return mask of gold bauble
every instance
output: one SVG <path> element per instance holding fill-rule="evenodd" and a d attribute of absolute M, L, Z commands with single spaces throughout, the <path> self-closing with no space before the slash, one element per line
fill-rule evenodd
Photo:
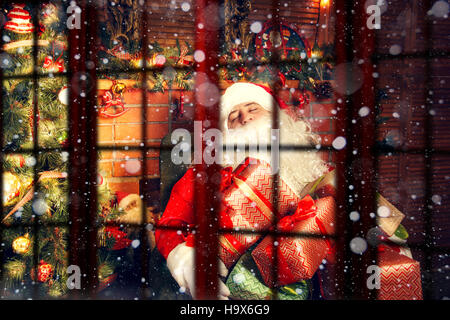
<path fill-rule="evenodd" d="M 9 206 L 13 204 L 17 199 L 16 197 L 20 194 L 21 182 L 19 178 L 15 175 L 10 172 L 5 172 L 3 175 L 3 205 L 5 206 Z"/>
<path fill-rule="evenodd" d="M 119 96 L 123 94 L 126 88 L 126 85 L 122 83 L 116 83 L 112 86 L 111 90 L 115 95 L 119 95 Z"/>
<path fill-rule="evenodd" d="M 15 239 L 12 244 L 12 247 L 15 253 L 22 254 L 24 254 L 28 252 L 30 248 L 31 242 L 27 233 L 25 236 L 21 236 Z"/>

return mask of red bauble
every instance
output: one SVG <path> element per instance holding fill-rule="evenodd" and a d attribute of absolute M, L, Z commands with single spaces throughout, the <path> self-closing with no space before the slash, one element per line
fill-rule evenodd
<path fill-rule="evenodd" d="M 46 282 L 52 277 L 53 273 L 53 266 L 43 260 L 41 260 L 37 269 L 38 269 L 38 275 L 37 280 L 40 282 Z M 35 279 L 35 273 L 34 268 L 31 273 L 31 277 L 34 281 Z"/>

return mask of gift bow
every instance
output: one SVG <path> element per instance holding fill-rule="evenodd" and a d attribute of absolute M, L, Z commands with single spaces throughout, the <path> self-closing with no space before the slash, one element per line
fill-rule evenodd
<path fill-rule="evenodd" d="M 289 232 L 294 227 L 295 223 L 311 218 L 316 216 L 317 212 L 317 208 L 314 201 L 309 194 L 299 201 L 297 208 L 294 214 L 287 216 L 280 220 L 278 227 L 281 231 L 285 231 Z"/>
<path fill-rule="evenodd" d="M 304 198 L 299 201 L 296 211 L 293 215 L 287 216 L 281 219 L 278 225 L 278 229 L 283 232 L 290 232 L 294 228 L 295 224 L 299 222 L 307 219 L 314 218 L 316 223 L 317 224 L 322 235 L 326 235 L 327 231 L 323 223 L 317 216 L 317 206 L 315 205 L 315 201 L 310 195 L 306 195 Z M 324 238 L 328 248 L 328 254 L 334 254 L 334 248 L 328 238 Z"/>
<path fill-rule="evenodd" d="M 47 56 L 44 61 L 44 63 L 43 68 L 48 69 L 54 70 L 55 68 L 59 71 L 57 72 L 63 72 L 64 70 L 64 60 L 61 58 L 56 59 L 56 61 L 53 61 L 53 58 L 49 56 Z"/>
<path fill-rule="evenodd" d="M 113 95 L 111 91 L 106 91 L 102 97 L 105 104 L 104 106 L 100 108 L 99 114 L 104 117 L 109 118 L 115 118 L 120 116 L 127 112 L 128 110 L 124 105 L 122 100 L 120 96 L 116 98 Z M 106 112 L 111 106 L 120 106 L 122 107 L 122 111 L 115 114 L 111 114 Z"/>

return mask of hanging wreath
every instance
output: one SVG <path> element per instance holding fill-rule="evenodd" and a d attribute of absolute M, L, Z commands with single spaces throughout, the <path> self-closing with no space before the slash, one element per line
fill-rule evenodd
<path fill-rule="evenodd" d="M 274 21 L 271 19 L 264 23 L 263 27 L 260 33 L 258 33 L 255 40 L 256 48 L 256 58 L 260 61 L 269 59 L 274 48 L 280 51 L 280 57 L 283 59 L 290 58 L 297 54 L 305 53 L 305 57 L 311 57 L 311 48 L 307 40 L 300 36 L 298 28 L 295 24 L 288 24 L 282 20 L 277 27 L 274 25 Z"/>

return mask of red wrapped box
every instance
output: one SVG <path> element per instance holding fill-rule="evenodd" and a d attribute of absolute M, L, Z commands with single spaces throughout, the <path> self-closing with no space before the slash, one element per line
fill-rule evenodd
<path fill-rule="evenodd" d="M 272 206 L 273 186 L 273 180 L 272 171 L 270 165 L 263 161 L 251 158 L 247 158 L 233 173 L 229 173 L 227 181 L 223 187 L 224 189 L 223 203 L 224 207 L 220 216 L 220 226 L 223 228 L 232 229 L 249 230 L 257 232 L 266 231 L 272 226 L 274 210 Z M 226 234 L 219 237 L 219 256 L 228 268 L 232 266 L 247 249 L 259 239 L 260 234 L 244 234 L 235 233 L 231 234 Z M 290 213 L 294 212 L 300 199 L 296 195 L 284 181 L 280 177 L 279 182 L 278 213 L 280 218 Z"/>
<path fill-rule="evenodd" d="M 380 269 L 380 288 L 378 292 L 378 300 L 422 300 L 422 291 L 420 269 L 420 265 L 418 261 L 412 259 L 405 255 L 399 253 L 386 246 L 381 246 L 378 257 L 379 261 L 378 265 Z"/>
<path fill-rule="evenodd" d="M 276 283 L 272 277 L 274 244 L 273 237 L 268 235 L 253 251 L 252 255 L 259 269 L 266 284 L 280 286 L 291 284 L 304 279 L 308 279 L 312 277 L 328 253 L 331 248 L 331 242 L 328 238 L 314 237 L 279 237 L 277 246 L 278 270 L 278 280 Z M 283 218 L 280 222 L 278 230 L 283 232 L 302 233 L 318 235 L 333 235 L 335 226 L 335 215 L 336 205 L 333 197 L 326 197 L 315 201 L 308 195 L 299 202 L 298 207 L 294 215 Z"/>

